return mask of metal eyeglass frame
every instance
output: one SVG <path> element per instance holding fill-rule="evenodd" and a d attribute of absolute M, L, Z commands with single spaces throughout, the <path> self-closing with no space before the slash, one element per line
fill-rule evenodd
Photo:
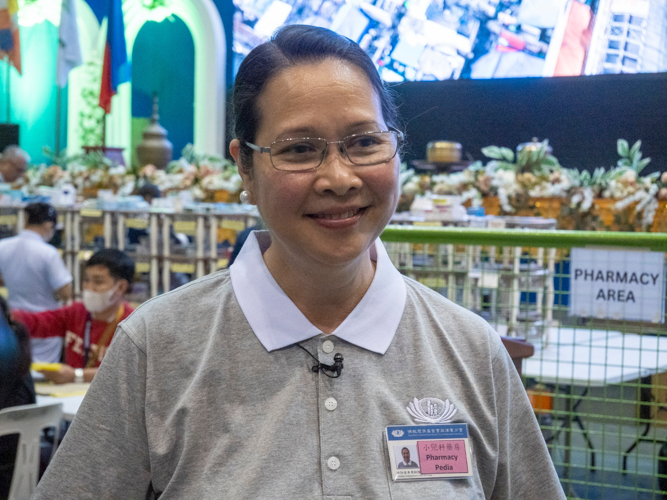
<path fill-rule="evenodd" d="M 404 139 L 404 134 L 393 127 L 389 127 L 389 130 L 381 131 L 372 131 L 349 135 L 338 141 L 328 141 L 324 138 L 312 137 L 290 138 L 272 142 L 270 146 L 266 147 L 259 146 L 249 142 L 243 141 L 246 145 L 255 151 L 264 154 L 269 153 L 272 166 L 277 170 L 282 171 L 303 172 L 315 170 L 321 166 L 324 161 L 329 145 L 336 144 L 342 144 L 345 156 L 354 166 L 370 166 L 379 164 L 393 159 L 397 154 Z M 271 148 L 275 143 L 293 140 L 295 141 L 312 139 L 324 141 L 326 145 L 323 151 L 320 161 L 316 166 L 305 169 L 294 170 L 286 169 L 281 169 L 275 166 L 271 153 Z M 397 141 L 397 145 L 396 150 L 392 156 L 380 162 L 365 164 L 358 164 L 352 161 L 348 153 L 344 142 L 351 138 L 372 134 L 380 134 L 382 133 L 392 133 L 396 135 Z"/>

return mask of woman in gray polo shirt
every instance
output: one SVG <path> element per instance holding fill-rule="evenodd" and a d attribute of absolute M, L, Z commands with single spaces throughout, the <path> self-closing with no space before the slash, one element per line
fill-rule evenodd
<path fill-rule="evenodd" d="M 243 177 L 244 201 L 257 205 L 268 230 L 251 234 L 233 266 L 147 302 L 121 324 L 103 364 L 35 498 L 142 498 L 158 494 L 161 499 L 460 499 L 483 498 L 506 499 L 565 498 L 519 378 L 496 333 L 481 319 L 396 271 L 378 238 L 397 206 L 400 143 L 395 107 L 367 54 L 355 44 L 329 30 L 306 26 L 289 26 L 250 53 L 240 66 L 233 93 L 236 138 L 229 147 Z M 467 424 L 472 448 L 470 478 L 401 482 L 392 480 L 385 430 L 389 425 L 419 425 L 432 420 L 446 400 L 448 422 Z M 415 465 L 425 461 L 413 452 Z"/>

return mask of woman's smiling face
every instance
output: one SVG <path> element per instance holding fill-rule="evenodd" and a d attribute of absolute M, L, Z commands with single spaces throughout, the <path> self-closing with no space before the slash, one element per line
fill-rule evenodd
<path fill-rule="evenodd" d="M 280 171 L 274 168 L 269 154 L 254 153 L 251 174 L 242 173 L 244 184 L 271 234 L 273 251 L 278 251 L 284 260 L 301 262 L 305 259 L 324 265 L 346 265 L 367 251 L 391 218 L 398 200 L 398 177 L 400 161 L 398 155 L 384 163 L 368 166 L 354 166 L 335 145 L 330 145 L 322 163 L 317 169 L 301 172 Z M 379 98 L 363 71 L 355 66 L 340 60 L 326 59 L 317 63 L 296 65 L 281 71 L 268 82 L 258 101 L 259 126 L 254 143 L 265 148 L 277 140 L 307 137 L 338 141 L 353 134 L 387 131 Z"/>

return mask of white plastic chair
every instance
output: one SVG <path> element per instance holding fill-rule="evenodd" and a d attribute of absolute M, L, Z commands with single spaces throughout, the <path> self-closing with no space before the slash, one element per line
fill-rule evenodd
<path fill-rule="evenodd" d="M 34 405 L 26 405 L 7 408 L 0 411 L 0 436 L 11 434 L 20 434 L 16 456 L 15 465 L 8 500 L 28 500 L 34 491 L 38 481 L 40 460 L 40 441 L 42 428 L 55 427 L 55 436 L 52 457 L 57 445 L 60 424 L 62 416 L 62 403 L 54 403 L 42 406 Z"/>

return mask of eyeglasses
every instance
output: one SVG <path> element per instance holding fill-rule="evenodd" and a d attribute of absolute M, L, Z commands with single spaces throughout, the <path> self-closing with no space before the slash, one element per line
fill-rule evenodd
<path fill-rule="evenodd" d="M 384 163 L 394 158 L 404 137 L 400 131 L 393 129 L 388 131 L 372 132 L 367 132 L 348 136 L 339 141 L 328 141 L 322 138 L 299 138 L 279 140 L 274 142 L 268 147 L 262 147 L 245 141 L 245 145 L 258 152 L 270 154 L 271 161 L 274 168 L 284 171 L 305 171 L 317 169 L 323 162 L 329 145 L 340 144 L 339 150 L 355 166 L 369 166 Z"/>

